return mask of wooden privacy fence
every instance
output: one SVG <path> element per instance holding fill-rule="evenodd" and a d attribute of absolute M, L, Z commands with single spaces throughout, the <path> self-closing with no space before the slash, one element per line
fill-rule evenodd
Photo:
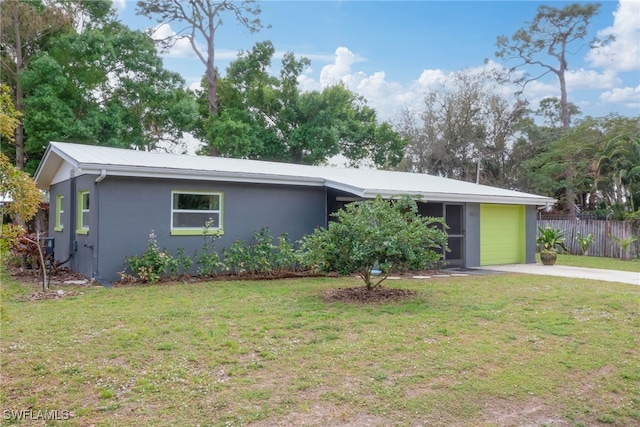
<path fill-rule="evenodd" d="M 609 236 L 613 235 L 621 239 L 629 238 L 633 236 L 640 238 L 638 231 L 634 231 L 631 223 L 620 221 L 581 219 L 583 220 L 552 219 L 554 220 L 539 219 L 537 222 L 538 226 L 544 228 L 548 226 L 562 230 L 566 238 L 566 244 L 571 254 L 581 254 L 580 246 L 576 239 L 577 233 L 584 237 L 591 233 L 594 237 L 594 242 L 589 246 L 588 255 L 616 258 L 620 258 L 620 246 Z M 640 257 L 640 240 L 638 240 L 627 247 L 626 258 L 635 258 Z"/>

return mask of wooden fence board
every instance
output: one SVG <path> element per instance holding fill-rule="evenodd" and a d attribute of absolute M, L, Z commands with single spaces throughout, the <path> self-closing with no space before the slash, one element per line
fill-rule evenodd
<path fill-rule="evenodd" d="M 550 220 L 542 219 L 537 221 L 538 226 L 545 228 L 547 225 L 553 228 L 557 228 L 565 232 L 566 244 L 571 254 L 580 254 L 581 250 L 576 238 L 578 232 L 584 237 L 592 233 L 595 239 L 588 250 L 588 255 L 616 258 L 621 257 L 620 250 L 620 246 L 609 236 L 613 235 L 619 238 L 624 239 L 633 236 L 640 238 L 637 234 L 634 234 L 630 223 L 621 221 L 599 220 L 591 220 L 587 219 L 579 220 L 556 219 Z M 637 241 L 628 246 L 626 257 L 631 258 L 635 258 L 640 257 L 640 241 Z"/>

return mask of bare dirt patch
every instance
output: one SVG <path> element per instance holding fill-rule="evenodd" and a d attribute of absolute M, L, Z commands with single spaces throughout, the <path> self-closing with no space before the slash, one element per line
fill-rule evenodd
<path fill-rule="evenodd" d="M 551 407 L 539 398 L 533 397 L 523 401 L 513 402 L 498 399 L 494 400 L 487 400 L 485 403 L 484 416 L 482 422 L 484 424 L 503 426 L 533 427 L 540 426 L 568 427 L 574 425 L 558 413 L 558 408 Z"/>
<path fill-rule="evenodd" d="M 252 424 L 256 427 L 304 426 L 311 427 L 337 426 L 344 427 L 359 427 L 382 426 L 392 425 L 391 421 L 380 416 L 366 413 L 354 413 L 349 409 L 329 403 L 315 403 L 307 408 L 303 411 L 289 413 L 284 417 L 280 419 L 274 419 L 272 418 Z"/>
<path fill-rule="evenodd" d="M 78 273 L 67 268 L 58 268 L 51 272 L 50 284 L 61 284 L 70 281 L 85 281 L 89 282 L 88 278 Z M 31 270 L 23 271 L 15 267 L 9 267 L 8 271 L 13 279 L 21 283 L 42 283 L 42 277 Z"/>
<path fill-rule="evenodd" d="M 39 288 L 40 290 L 18 299 L 25 301 L 33 301 L 57 299 L 73 296 L 82 295 L 82 289 L 92 284 L 91 280 L 67 268 L 60 268 L 51 272 L 48 282 L 49 291 L 42 290 L 42 277 L 31 270 L 22 271 L 18 268 L 8 268 L 9 272 L 13 280 L 26 285 L 32 285 Z M 54 287 L 58 289 L 50 289 Z"/>
<path fill-rule="evenodd" d="M 57 299 L 61 299 L 67 297 L 73 296 L 82 295 L 82 292 L 72 291 L 67 290 L 63 291 L 62 289 L 57 291 L 37 292 L 31 294 L 23 300 L 33 301 L 44 300 Z"/>
<path fill-rule="evenodd" d="M 358 287 L 339 288 L 327 290 L 324 294 L 324 299 L 329 302 L 367 303 L 373 303 L 390 302 L 406 300 L 410 300 L 416 298 L 421 294 L 417 291 L 405 289 L 388 288 L 383 286 L 379 286 L 372 289 L 368 289 L 364 286 L 356 286 Z"/>

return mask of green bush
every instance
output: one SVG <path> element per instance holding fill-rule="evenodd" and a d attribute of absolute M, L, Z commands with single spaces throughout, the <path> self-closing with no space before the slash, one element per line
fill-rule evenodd
<path fill-rule="evenodd" d="M 419 270 L 433 268 L 442 256 L 436 250 L 447 250 L 447 233 L 436 226 L 446 227 L 442 218 L 423 217 L 419 214 L 416 202 L 407 195 L 397 200 L 385 200 L 378 196 L 375 200 L 352 202 L 333 215 L 336 220 L 331 222 L 327 229 L 316 229 L 313 234 L 304 237 L 301 242 L 301 262 L 310 267 L 314 267 L 323 272 L 336 272 L 340 274 L 358 274 L 364 281 L 368 289 L 374 288 L 387 278 L 391 272 L 405 270 Z M 372 271 L 375 267 L 381 271 L 378 277 Z"/>
<path fill-rule="evenodd" d="M 15 224 L 2 224 L 0 238 L 0 257 L 5 265 L 6 266 L 16 266 L 20 265 L 21 255 L 19 249 L 21 245 L 21 241 L 23 237 L 27 236 L 27 231 L 23 226 Z"/>
<path fill-rule="evenodd" d="M 131 270 L 136 277 L 146 282 L 156 283 L 162 277 L 166 275 L 172 270 L 172 266 L 175 262 L 174 258 L 165 250 L 160 250 L 157 244 L 155 233 L 152 231 L 149 236 L 148 244 L 148 248 L 146 252 L 140 256 L 135 255 L 129 258 L 125 258 L 125 263 Z M 122 272 L 122 278 L 127 279 L 128 275 Z"/>
<path fill-rule="evenodd" d="M 278 243 L 275 248 L 274 263 L 274 269 L 276 273 L 282 273 L 286 271 L 295 271 L 297 266 L 297 257 L 295 247 L 290 241 L 287 234 L 281 234 L 278 239 Z"/>
<path fill-rule="evenodd" d="M 226 269 L 237 275 L 245 274 L 249 272 L 252 264 L 251 255 L 251 249 L 245 240 L 235 240 L 229 248 L 224 248 L 222 252 L 224 257 L 225 270 Z"/>
<path fill-rule="evenodd" d="M 249 267 L 250 271 L 264 275 L 272 273 L 274 261 L 274 251 L 273 238 L 268 227 L 263 227 L 261 230 L 254 233 L 254 240 L 255 242 L 251 248 L 250 264 Z"/>
<path fill-rule="evenodd" d="M 254 233 L 254 241 L 251 245 L 242 240 L 237 240 L 229 247 L 222 250 L 223 259 L 221 259 L 215 246 L 216 241 L 221 235 L 208 232 L 212 222 L 207 222 L 203 228 L 203 235 L 204 241 L 200 251 L 196 250 L 193 258 L 188 256 L 183 248 L 178 248 L 174 257 L 168 251 L 159 249 L 154 232 L 149 235 L 149 245 L 147 250 L 144 254 L 125 257 L 125 265 L 131 273 L 121 272 L 121 279 L 127 281 L 134 280 L 155 283 L 162 278 L 169 276 L 173 279 L 188 274 L 196 260 L 198 277 L 214 277 L 222 271 L 229 271 L 236 275 L 243 275 L 247 274 L 265 276 L 282 274 L 286 271 L 295 269 L 297 261 L 296 250 L 286 234 L 280 236 L 275 246 L 268 226 Z"/>
<path fill-rule="evenodd" d="M 202 277 L 208 277 L 217 275 L 219 271 L 224 269 L 224 263 L 221 262 L 217 251 L 215 247 L 215 241 L 221 236 L 218 234 L 210 234 L 209 230 L 213 224 L 213 220 L 209 219 L 205 224 L 202 232 L 204 241 L 199 254 L 197 250 L 194 256 L 198 262 L 198 275 Z"/>
<path fill-rule="evenodd" d="M 281 274 L 286 271 L 295 269 L 296 261 L 296 252 L 294 246 L 289 240 L 286 234 L 279 236 L 277 245 L 274 245 L 272 236 L 269 227 L 264 227 L 260 230 L 255 232 L 253 242 L 250 244 L 242 240 L 237 240 L 228 248 L 223 248 L 224 264 L 226 269 L 234 274 L 239 275 L 249 274 L 254 275 L 264 276 Z"/>
<path fill-rule="evenodd" d="M 193 259 L 185 254 L 184 248 L 178 248 L 172 262 L 169 267 L 172 278 L 188 275 L 191 268 L 193 264 Z"/>

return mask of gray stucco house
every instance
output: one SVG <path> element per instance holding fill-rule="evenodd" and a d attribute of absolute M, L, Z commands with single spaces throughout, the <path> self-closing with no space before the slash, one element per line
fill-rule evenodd
<path fill-rule="evenodd" d="M 443 216 L 448 225 L 450 252 L 444 255 L 449 265 L 469 267 L 498 264 L 535 262 L 536 209 L 556 202 L 551 198 L 422 174 L 347 168 L 309 166 L 237 159 L 157 153 L 57 142 L 51 142 L 36 173 L 37 187 L 50 192 L 50 237 L 55 238 L 55 258 L 81 274 L 106 282 L 118 280 L 126 256 L 144 253 L 147 248 L 149 233 L 153 231 L 160 247 L 165 247 L 172 253 L 183 247 L 188 255 L 203 244 L 202 227 L 206 219 L 213 218 L 213 229 L 223 234 L 216 244 L 218 248 L 228 247 L 237 239 L 252 240 L 254 232 L 268 225 L 274 237 L 286 232 L 293 242 L 318 227 L 326 227 L 331 214 L 351 201 L 382 196 L 386 198 L 402 194 L 421 195 L 426 202 L 420 204 L 421 214 L 433 216 Z"/>

